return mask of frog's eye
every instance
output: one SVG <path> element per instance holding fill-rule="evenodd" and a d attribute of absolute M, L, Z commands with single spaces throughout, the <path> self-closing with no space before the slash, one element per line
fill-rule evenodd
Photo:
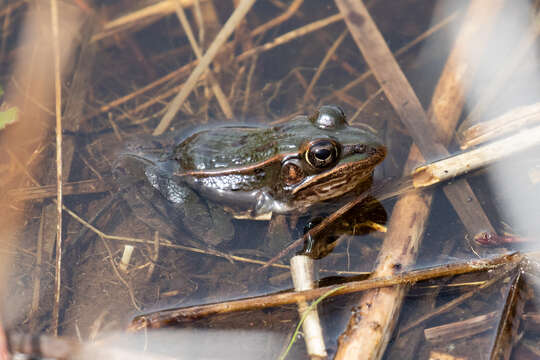
<path fill-rule="evenodd" d="M 343 110 L 339 106 L 335 105 L 325 105 L 320 107 L 318 111 L 310 118 L 313 124 L 317 127 L 321 129 L 340 129 L 344 128 L 347 124 L 345 114 Z"/>
<path fill-rule="evenodd" d="M 339 156 L 339 148 L 338 144 L 331 140 L 327 139 L 323 139 L 314 141 L 306 152 L 305 157 L 307 162 L 312 166 L 316 168 L 324 168 L 332 165 L 338 160 Z"/>

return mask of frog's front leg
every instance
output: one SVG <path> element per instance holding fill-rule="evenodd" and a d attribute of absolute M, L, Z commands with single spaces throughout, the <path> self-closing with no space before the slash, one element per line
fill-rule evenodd
<path fill-rule="evenodd" d="M 148 167 L 145 171 L 147 177 L 149 181 L 171 204 L 175 212 L 174 217 L 183 224 L 186 229 L 197 238 L 202 240 L 209 245 L 216 246 L 224 242 L 230 241 L 234 235 L 234 227 L 231 216 L 225 212 L 222 208 L 212 203 L 208 203 L 201 198 L 197 193 L 184 183 L 176 181 L 169 176 L 157 173 L 158 170 L 152 167 Z"/>

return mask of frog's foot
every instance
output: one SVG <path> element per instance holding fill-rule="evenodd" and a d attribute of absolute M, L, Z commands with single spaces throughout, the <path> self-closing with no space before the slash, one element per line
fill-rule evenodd
<path fill-rule="evenodd" d="M 330 253 L 334 248 L 337 244 L 338 236 L 331 234 L 321 234 L 316 237 L 311 236 L 309 233 L 310 230 L 314 228 L 322 222 L 324 218 L 319 216 L 311 219 L 304 227 L 304 235 L 308 234 L 308 235 L 304 243 L 303 249 L 296 254 L 301 255 L 306 255 L 314 259 L 318 259 L 322 258 Z"/>

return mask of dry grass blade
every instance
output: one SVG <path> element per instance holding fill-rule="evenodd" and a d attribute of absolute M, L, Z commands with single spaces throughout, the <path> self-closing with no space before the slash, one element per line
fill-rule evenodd
<path fill-rule="evenodd" d="M 58 335 L 59 310 L 60 304 L 61 278 L 62 250 L 62 205 L 63 203 L 62 192 L 63 185 L 62 166 L 62 105 L 61 98 L 62 94 L 61 90 L 60 53 L 59 35 L 58 14 L 58 5 L 56 0 L 51 0 L 51 13 L 52 37 L 54 57 L 55 91 L 56 99 L 55 103 L 56 123 L 56 170 L 57 192 L 57 222 L 56 227 L 57 231 L 56 236 L 56 260 L 55 283 L 55 292 L 53 312 L 53 334 Z"/>
<path fill-rule="evenodd" d="M 191 46 L 196 56 L 199 61 L 202 59 L 203 55 L 201 50 L 198 45 L 190 25 L 184 12 L 183 8 L 180 3 L 180 0 L 176 0 L 176 13 L 187 36 Z M 228 101 L 226 96 L 222 90 L 218 82 L 214 76 L 212 71 L 208 68 L 208 76 L 211 83 L 212 89 L 224 114 L 227 119 L 232 119 L 233 115 L 231 107 Z"/>
<path fill-rule="evenodd" d="M 143 23 L 174 13 L 175 9 L 175 1 L 179 1 L 182 7 L 187 7 L 193 5 L 194 0 L 178 0 L 172 1 L 168 0 L 164 0 L 119 17 L 104 24 L 103 29 L 101 32 L 93 36 L 91 40 L 93 42 L 101 40 L 118 32 L 134 26 L 139 26 Z"/>
<path fill-rule="evenodd" d="M 219 33 L 216 37 L 199 63 L 182 87 L 178 94 L 169 105 L 166 113 L 154 131 L 152 135 L 160 135 L 165 131 L 180 108 L 191 92 L 200 76 L 204 73 L 220 49 L 237 26 L 247 13 L 256 0 L 243 0 L 234 11 Z"/>
<path fill-rule="evenodd" d="M 95 179 L 78 181 L 76 182 L 64 182 L 63 187 L 63 195 L 87 194 L 104 192 L 110 189 L 112 180 L 112 179 L 108 177 L 101 180 Z M 43 199 L 55 197 L 57 193 L 56 185 L 46 185 L 44 186 L 38 186 L 14 189 L 7 192 L 7 196 L 17 201 L 36 199 Z"/>
<path fill-rule="evenodd" d="M 284 13 L 278 16 L 264 24 L 256 28 L 251 32 L 251 36 L 255 36 L 263 33 L 280 24 L 284 22 L 294 15 L 299 8 L 302 4 L 304 0 L 294 0 L 287 9 Z"/>
<path fill-rule="evenodd" d="M 256 47 L 246 51 L 237 57 L 237 61 L 242 61 L 252 56 L 271 49 L 291 41 L 297 38 L 308 34 L 312 32 L 323 28 L 334 23 L 343 19 L 343 16 L 340 14 L 336 14 L 326 18 L 316 21 L 294 30 L 284 34 L 265 44 Z"/>
<path fill-rule="evenodd" d="M 312 93 L 314 87 L 321 75 L 330 59 L 332 58 L 339 47 L 345 38 L 348 32 L 347 28 L 346 30 L 342 32 L 340 36 L 338 37 L 330 48 L 326 53 L 321 63 L 318 67 L 316 72 L 313 77 L 304 95 L 303 102 L 306 103 Z"/>

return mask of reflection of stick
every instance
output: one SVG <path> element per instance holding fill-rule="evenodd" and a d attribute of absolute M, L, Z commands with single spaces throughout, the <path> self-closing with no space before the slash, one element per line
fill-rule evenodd
<path fill-rule="evenodd" d="M 474 335 L 485 331 L 495 326 L 497 322 L 496 321 L 497 312 L 495 311 L 489 313 L 471 318 L 466 320 L 451 323 L 430 328 L 424 330 L 425 339 L 431 342 L 446 342 L 459 339 L 468 338 Z"/>
<path fill-rule="evenodd" d="M 413 173 L 413 183 L 415 188 L 428 186 L 439 182 L 444 181 L 490 164 L 500 159 L 530 148 L 536 146 L 540 145 L 540 126 L 538 126 L 498 141 L 493 142 L 471 151 L 419 167 Z"/>
<path fill-rule="evenodd" d="M 306 315 L 302 327 L 309 357 L 327 357 L 321 326 L 316 306 Z M 291 258 L 291 274 L 295 289 L 297 291 L 309 290 L 314 288 L 313 269 L 313 260 L 305 255 L 297 255 Z M 298 310 L 301 318 L 308 307 L 306 300 L 300 300 L 298 303 Z"/>

